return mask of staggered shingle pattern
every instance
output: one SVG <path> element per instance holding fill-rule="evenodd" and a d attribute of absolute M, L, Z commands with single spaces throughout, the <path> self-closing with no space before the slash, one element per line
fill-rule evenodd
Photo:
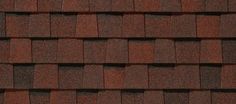
<path fill-rule="evenodd" d="M 236 7 L 236 0 L 0 0 L 0 104 L 236 104 Z"/>

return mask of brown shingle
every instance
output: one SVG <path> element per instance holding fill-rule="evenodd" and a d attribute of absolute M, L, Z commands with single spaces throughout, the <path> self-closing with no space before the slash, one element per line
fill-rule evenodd
<path fill-rule="evenodd" d="M 30 12 L 34 11 L 37 11 L 37 0 L 15 0 L 15 11 L 32 11 Z"/>
<path fill-rule="evenodd" d="M 93 89 L 104 88 L 104 83 L 103 70 L 103 66 L 101 65 L 86 65 L 84 66 L 83 77 L 83 88 L 89 88 Z"/>
<path fill-rule="evenodd" d="M 236 72 L 235 68 L 236 66 L 234 65 L 224 65 L 222 69 L 221 76 L 221 87 L 224 88 L 235 88 L 236 86 Z"/>
<path fill-rule="evenodd" d="M 30 91 L 30 104 L 50 104 L 50 92 L 46 90 L 34 90 Z"/>
<path fill-rule="evenodd" d="M 189 96 L 188 92 L 165 92 L 164 94 L 165 104 L 189 104 Z"/>
<path fill-rule="evenodd" d="M 3 63 L 7 63 L 9 61 L 10 53 L 10 41 L 8 40 L 0 40 L 0 49 L 2 49 L 0 52 L 0 62 Z"/>
<path fill-rule="evenodd" d="M 236 27 L 235 29 L 236 25 L 236 21 L 233 21 L 236 19 L 236 15 L 234 14 L 223 14 L 225 15 L 221 15 L 221 18 L 220 22 L 221 20 L 220 25 L 220 37 L 236 37 L 235 33 L 236 35 Z"/>
<path fill-rule="evenodd" d="M 199 63 L 200 45 L 199 43 L 201 42 L 194 40 L 178 40 L 175 42 L 176 50 L 176 57 L 177 63 Z"/>
<path fill-rule="evenodd" d="M 182 11 L 185 12 L 203 12 L 205 8 L 205 0 L 181 0 L 182 4 Z"/>
<path fill-rule="evenodd" d="M 201 84 L 201 88 L 208 89 L 213 89 L 220 88 L 221 82 L 221 67 L 217 66 L 201 66 L 200 69 Z"/>
<path fill-rule="evenodd" d="M 137 89 L 141 89 L 148 88 L 148 69 L 146 65 L 129 65 L 131 66 L 126 66 L 125 70 L 124 83 L 124 88 L 126 88 L 133 89 L 131 88 Z"/>
<path fill-rule="evenodd" d="M 76 104 L 76 91 L 74 90 L 53 90 L 51 91 L 50 100 L 50 104 Z"/>
<path fill-rule="evenodd" d="M 214 15 L 200 15 L 198 16 L 197 17 L 197 37 L 205 38 L 206 37 L 219 37 L 220 25 L 220 16 Z"/>
<path fill-rule="evenodd" d="M 32 50 L 33 58 L 33 62 L 38 63 L 55 63 L 57 60 L 57 48 L 58 50 L 57 40 L 32 40 Z"/>
<path fill-rule="evenodd" d="M 146 14 L 145 17 L 145 27 L 146 37 L 173 37 L 173 35 L 171 35 L 171 17 L 167 15 L 158 15 Z"/>
<path fill-rule="evenodd" d="M 98 23 L 99 37 L 122 37 L 122 24 L 123 26 L 122 22 L 123 18 L 122 20 L 122 15 L 108 14 L 98 14 Z"/>
<path fill-rule="evenodd" d="M 144 15 L 140 14 L 127 14 L 123 15 L 123 36 L 128 37 L 145 37 L 144 22 L 145 18 L 144 20 Z"/>
<path fill-rule="evenodd" d="M 184 14 L 186 15 L 175 15 L 171 17 L 171 28 L 172 28 L 171 32 L 173 33 L 170 33 L 176 37 L 196 37 L 196 16 L 194 15 Z"/>
<path fill-rule="evenodd" d="M 29 33 L 31 36 L 32 37 L 50 37 L 50 15 L 45 13 L 41 13 L 43 14 L 31 14 L 30 17 L 29 32 Z"/>
<path fill-rule="evenodd" d="M 212 104 L 235 104 L 236 100 L 235 97 L 236 99 L 236 94 L 235 93 L 225 92 L 212 92 Z"/>
<path fill-rule="evenodd" d="M 62 1 L 64 0 L 38 0 L 38 11 L 42 11 L 46 12 L 51 11 L 58 11 L 62 10 Z"/>
<path fill-rule="evenodd" d="M 87 63 L 103 63 L 105 62 L 106 50 L 106 40 L 84 40 L 84 62 Z"/>
<path fill-rule="evenodd" d="M 142 104 L 164 104 L 164 100 L 163 91 L 145 91 L 144 94 L 144 103 Z"/>
<path fill-rule="evenodd" d="M 9 64 L 0 64 L 0 88 L 13 88 L 13 73 L 14 75 L 13 70 L 13 66 Z"/>
<path fill-rule="evenodd" d="M 29 93 L 27 90 L 21 90 L 17 91 L 11 90 L 7 90 L 5 91 L 4 100 L 4 104 L 30 104 Z"/>
<path fill-rule="evenodd" d="M 98 37 L 98 33 L 97 20 L 97 15 L 93 14 L 80 14 L 82 15 L 77 15 L 77 19 L 76 32 L 76 37 Z"/>
<path fill-rule="evenodd" d="M 51 14 L 51 36 L 54 37 L 73 37 L 75 36 L 76 28 L 76 15 L 74 14 Z"/>
<path fill-rule="evenodd" d="M 165 39 L 156 39 L 155 44 L 155 62 L 158 63 L 176 63 L 175 54 L 175 44 L 173 40 Z"/>
<path fill-rule="evenodd" d="M 200 51 L 201 49 L 200 54 L 200 62 L 203 63 L 222 63 L 222 52 L 221 41 L 219 40 L 201 40 L 201 45 L 200 49 L 201 47 Z"/>
<path fill-rule="evenodd" d="M 71 66 L 67 65 L 69 66 L 59 66 L 59 74 L 58 79 L 59 77 L 58 81 L 59 79 L 59 88 L 66 89 L 73 89 L 82 88 L 83 80 L 83 66 Z"/>
<path fill-rule="evenodd" d="M 89 11 L 89 0 L 63 0 L 62 7 L 63 11 L 71 11 L 69 12 L 74 11 Z"/>
<path fill-rule="evenodd" d="M 227 7 L 228 3 L 227 0 L 206 0 L 205 3 L 205 11 L 214 12 L 212 11 L 217 12 L 227 11 Z"/>
<path fill-rule="evenodd" d="M 135 11 L 140 12 L 146 11 L 150 12 L 151 11 L 156 11 L 154 12 L 160 11 L 160 0 L 134 0 L 135 10 Z"/>
<path fill-rule="evenodd" d="M 0 3 L 0 8 L 1 6 L 0 11 L 13 11 L 14 9 L 14 0 L 1 0 Z"/>
<path fill-rule="evenodd" d="M 143 104 L 144 100 L 144 96 L 143 92 L 139 91 L 135 92 L 123 91 L 122 94 L 122 104 Z"/>
<path fill-rule="evenodd" d="M 27 89 L 33 88 L 34 74 L 34 66 L 30 65 L 15 65 L 14 68 L 14 88 L 18 89 L 29 88 Z"/>
<path fill-rule="evenodd" d="M 98 96 L 97 92 L 89 91 L 77 91 L 77 104 L 97 104 L 97 94 Z"/>
<path fill-rule="evenodd" d="M 53 64 L 38 64 L 36 65 L 35 66 L 34 76 L 34 80 L 33 87 L 36 88 L 58 88 L 58 66 Z"/>
<path fill-rule="evenodd" d="M 58 54 L 57 59 L 59 63 L 82 63 L 83 61 L 83 40 L 73 39 L 59 39 L 58 42 Z"/>
<path fill-rule="evenodd" d="M 160 0 L 160 11 L 165 12 L 180 12 L 181 10 L 181 4 L 180 0 Z"/>
<path fill-rule="evenodd" d="M 127 40 L 121 39 L 109 39 L 107 42 L 106 57 L 106 63 L 127 63 L 128 61 L 128 44 Z"/>
<path fill-rule="evenodd" d="M 191 91 L 189 94 L 189 104 L 211 104 L 211 92 L 209 91 Z"/>
<path fill-rule="evenodd" d="M 106 89 L 119 89 L 124 87 L 124 71 L 125 67 L 119 66 L 105 66 L 104 69 L 104 84 L 106 85 L 104 85 Z"/>
<path fill-rule="evenodd" d="M 152 40 L 129 40 L 129 63 L 153 63 L 154 61 L 154 41 Z"/>
<path fill-rule="evenodd" d="M 125 11 L 125 12 L 129 11 L 133 11 L 134 9 L 134 7 L 133 0 L 111 0 L 112 2 L 111 6 L 112 4 L 112 11 Z"/>
<path fill-rule="evenodd" d="M 222 43 L 222 45 L 223 49 L 222 47 L 223 55 L 223 63 L 236 63 L 236 54 L 234 54 L 236 51 L 236 41 L 234 40 L 222 40 L 223 45 Z"/>
<path fill-rule="evenodd" d="M 112 1 L 110 0 L 90 0 L 90 11 L 95 11 L 100 12 L 111 11 Z"/>
<path fill-rule="evenodd" d="M 236 9 L 235 4 L 236 6 L 236 1 L 234 0 L 228 0 L 228 11 L 236 11 Z"/>
<path fill-rule="evenodd" d="M 7 14 L 6 17 L 6 32 L 7 36 L 12 37 L 26 37 L 30 35 L 28 35 L 29 25 L 29 15 L 27 14 Z"/>
<path fill-rule="evenodd" d="M 5 37 L 5 33 L 6 33 L 6 24 L 5 24 L 5 20 L 7 19 L 5 18 L 5 13 L 0 13 L 0 37 Z M 1 3 L 1 1 L 0 2 Z M 0 6 L 0 7 L 2 7 Z M 1 5 L 1 4 L 0 5 Z"/>
<path fill-rule="evenodd" d="M 121 95 L 120 91 L 100 91 L 98 94 L 98 100 L 97 104 L 121 104 Z"/>
<path fill-rule="evenodd" d="M 11 39 L 10 44 L 10 61 L 14 63 L 28 63 L 32 62 L 31 46 L 31 40 L 29 39 Z"/>

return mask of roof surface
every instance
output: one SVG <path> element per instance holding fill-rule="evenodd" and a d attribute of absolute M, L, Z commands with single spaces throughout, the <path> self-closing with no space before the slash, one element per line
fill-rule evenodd
<path fill-rule="evenodd" d="M 0 104 L 236 104 L 236 0 L 0 0 Z"/>

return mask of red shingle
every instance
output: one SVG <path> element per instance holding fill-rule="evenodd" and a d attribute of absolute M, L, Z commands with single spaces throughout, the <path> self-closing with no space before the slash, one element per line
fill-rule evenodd
<path fill-rule="evenodd" d="M 164 91 L 145 91 L 144 94 L 144 103 L 142 104 L 164 104 L 164 96 L 162 95 L 164 95 L 163 92 Z"/>
<path fill-rule="evenodd" d="M 63 0 L 62 7 L 63 11 L 78 11 L 76 12 L 81 11 L 89 11 L 89 0 Z"/>
<path fill-rule="evenodd" d="M 196 16 L 194 15 L 184 14 L 186 15 L 175 15 L 171 17 L 171 24 L 172 22 L 171 26 L 172 24 L 171 28 L 172 28 L 171 32 L 173 33 L 170 33 L 176 37 L 196 37 Z"/>
<path fill-rule="evenodd" d="M 165 102 L 165 104 L 189 104 L 189 96 L 187 92 L 165 92 L 164 96 Z"/>
<path fill-rule="evenodd" d="M 34 66 L 30 65 L 15 65 L 14 68 L 14 72 L 13 70 L 14 74 L 13 73 L 14 77 L 14 88 L 17 89 L 25 89 L 29 88 L 27 89 L 33 88 L 34 72 Z"/>
<path fill-rule="evenodd" d="M 90 11 L 96 11 L 100 12 L 111 11 L 112 1 L 110 0 L 90 0 Z"/>
<path fill-rule="evenodd" d="M 124 83 L 124 87 L 127 88 L 141 89 L 148 88 L 148 71 L 147 66 L 143 65 L 130 65 L 132 66 L 127 66 L 125 69 Z"/>
<path fill-rule="evenodd" d="M 205 0 L 181 0 L 182 4 L 182 11 L 185 12 L 203 12 L 205 8 Z"/>
<path fill-rule="evenodd" d="M 37 11 L 37 0 L 15 0 L 15 11 L 32 11 L 30 12 L 34 11 Z"/>
<path fill-rule="evenodd" d="M 51 91 L 50 100 L 50 104 L 76 104 L 76 91 L 74 90 L 53 90 Z"/>
<path fill-rule="evenodd" d="M 59 63 L 82 63 L 83 61 L 83 40 L 71 39 L 59 39 L 58 42 L 58 55 L 57 59 Z"/>
<path fill-rule="evenodd" d="M 32 50 L 33 58 L 33 62 L 38 63 L 55 63 L 57 59 L 57 40 L 32 40 Z"/>
<path fill-rule="evenodd" d="M 149 14 L 145 15 L 145 27 L 146 37 L 173 37 L 173 35 L 171 35 L 171 17 L 166 15 L 156 15 Z"/>
<path fill-rule="evenodd" d="M 9 14 L 7 15 L 6 16 L 6 32 L 7 36 L 12 37 L 26 37 L 30 35 L 28 35 L 29 23 L 29 15 L 25 14 Z"/>
<path fill-rule="evenodd" d="M 97 20 L 97 16 L 93 14 L 80 14 L 82 15 L 77 15 L 77 19 L 76 32 L 76 37 L 98 37 L 98 33 Z"/>
<path fill-rule="evenodd" d="M 10 44 L 10 61 L 14 63 L 28 63 L 32 62 L 31 47 L 31 40 L 29 39 L 11 39 Z"/>
<path fill-rule="evenodd" d="M 134 9 L 134 7 L 133 0 L 111 0 L 112 2 L 112 11 L 127 11 L 125 12 L 129 11 L 133 11 Z"/>
<path fill-rule="evenodd" d="M 30 104 L 50 104 L 50 92 L 46 90 L 47 91 L 41 90 L 34 90 L 30 91 Z"/>
<path fill-rule="evenodd" d="M 103 63 L 105 62 L 106 48 L 106 40 L 84 40 L 84 62 L 87 63 Z"/>
<path fill-rule="evenodd" d="M 210 15 L 200 15 L 198 16 L 197 17 L 197 37 L 219 37 L 220 25 L 220 16 Z"/>
<path fill-rule="evenodd" d="M 180 12 L 181 10 L 181 4 L 180 0 L 160 0 L 160 11 L 165 12 Z"/>
<path fill-rule="evenodd" d="M 45 13 L 41 14 L 31 14 L 30 17 L 29 32 L 29 34 L 33 37 L 50 37 L 50 15 Z"/>
<path fill-rule="evenodd" d="M 211 92 L 209 91 L 191 91 L 189 95 L 189 104 L 211 104 Z"/>
<path fill-rule="evenodd" d="M 1 0 L 0 3 L 0 8 L 1 6 L 0 11 L 13 11 L 14 9 L 14 0 Z"/>
<path fill-rule="evenodd" d="M 201 66 L 200 69 L 201 88 L 208 89 L 213 89 L 220 88 L 221 82 L 221 67 L 217 66 Z"/>
<path fill-rule="evenodd" d="M 123 24 L 122 19 L 122 15 L 105 14 L 104 14 L 98 14 L 98 23 L 99 37 L 122 37 L 122 24 L 123 26 L 122 22 Z"/>
<path fill-rule="evenodd" d="M 85 65 L 83 73 L 83 88 L 90 88 L 95 89 L 100 88 L 104 88 L 104 84 L 103 73 L 103 66 L 101 65 Z"/>
<path fill-rule="evenodd" d="M 236 37 L 236 21 L 233 21 L 236 19 L 236 15 L 234 14 L 223 14 L 225 15 L 221 15 L 221 19 L 220 22 L 221 20 L 220 27 L 220 37 Z"/>
<path fill-rule="evenodd" d="M 146 11 L 150 12 L 151 11 L 156 11 L 154 12 L 159 11 L 160 11 L 160 0 L 134 0 L 135 10 L 136 11 L 140 12 L 141 11 Z"/>
<path fill-rule="evenodd" d="M 121 39 L 109 39 L 107 42 L 106 57 L 106 63 L 127 63 L 128 61 L 128 44 L 127 40 Z"/>
<path fill-rule="evenodd" d="M 58 11 L 62 10 L 62 1 L 64 0 L 38 0 L 38 11 L 42 11 L 46 12 L 51 11 Z"/>
<path fill-rule="evenodd" d="M 221 73 L 221 87 L 224 88 L 235 88 L 236 86 L 236 72 L 235 68 L 236 66 L 234 65 L 224 65 Z"/>
<path fill-rule="evenodd" d="M 6 23 L 5 23 L 6 18 L 5 18 L 5 13 L 0 13 L 0 37 L 5 37 L 6 32 L 5 32 L 6 31 Z M 0 6 L 0 7 L 2 7 Z M 0 1 L 1 2 L 1 1 Z M 1 5 L 1 4 L 0 5 Z"/>
<path fill-rule="evenodd" d="M 75 36 L 76 28 L 76 15 L 72 14 L 52 14 L 51 17 L 51 36 L 54 37 L 73 37 Z"/>
<path fill-rule="evenodd" d="M 235 104 L 236 100 L 235 97 L 236 99 L 236 94 L 235 93 L 223 92 L 212 92 L 212 104 Z"/>
<path fill-rule="evenodd" d="M 98 100 L 97 104 L 121 104 L 121 95 L 120 91 L 100 91 L 98 94 Z"/>
<path fill-rule="evenodd" d="M 211 11 L 212 12 L 213 11 L 218 12 L 227 11 L 227 7 L 228 3 L 227 0 L 206 0 L 205 3 L 205 7 L 206 5 L 205 10 L 207 11 Z"/>
<path fill-rule="evenodd" d="M 8 64 L 0 64 L 0 88 L 13 88 L 13 66 Z"/>
<path fill-rule="evenodd" d="M 58 67 L 57 65 L 49 64 L 39 64 L 35 65 L 34 79 L 34 83 L 33 84 L 34 88 L 58 88 Z"/>
<path fill-rule="evenodd" d="M 200 48 L 199 44 L 200 46 L 199 42 L 200 43 L 199 41 L 187 40 L 178 40 L 178 42 L 177 40 L 175 44 L 176 48 L 176 55 L 177 63 L 199 63 L 199 58 Z"/>
<path fill-rule="evenodd" d="M 0 40 L 0 49 L 2 49 L 0 52 L 0 62 L 3 63 L 7 63 L 9 61 L 10 53 L 10 41 L 8 40 Z"/>
<path fill-rule="evenodd" d="M 106 89 L 119 89 L 124 87 L 124 67 L 120 66 L 105 66 L 104 69 L 104 84 L 106 85 L 104 85 Z"/>
<path fill-rule="evenodd" d="M 58 76 L 59 80 L 58 78 L 59 82 L 59 88 L 66 89 L 73 89 L 82 88 L 83 80 L 83 67 L 81 66 L 59 66 L 59 78 Z"/>
<path fill-rule="evenodd" d="M 129 63 L 153 63 L 154 61 L 154 41 L 150 40 L 129 40 Z"/>
<path fill-rule="evenodd" d="M 28 91 L 24 90 L 15 91 L 13 90 L 7 90 L 5 91 L 4 100 L 4 104 L 30 104 L 29 93 Z"/>
<path fill-rule="evenodd" d="M 175 44 L 173 40 L 163 39 L 156 39 L 155 44 L 155 62 L 158 63 L 176 63 L 175 54 Z"/>
<path fill-rule="evenodd" d="M 97 104 L 97 92 L 84 92 L 81 91 L 77 92 L 77 104 Z"/>
<path fill-rule="evenodd" d="M 201 44 L 200 61 L 202 63 L 222 63 L 222 52 L 221 41 L 219 40 L 201 40 Z"/>
<path fill-rule="evenodd" d="M 140 14 L 127 14 L 123 15 L 123 35 L 127 37 L 145 37 L 144 24 L 144 15 Z"/>

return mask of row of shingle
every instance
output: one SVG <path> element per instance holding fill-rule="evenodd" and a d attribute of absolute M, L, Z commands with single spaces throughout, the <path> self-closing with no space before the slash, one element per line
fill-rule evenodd
<path fill-rule="evenodd" d="M 229 64 L 236 63 L 236 55 L 233 53 L 236 53 L 236 40 L 210 40 L 206 39 L 200 40 L 186 40 L 156 39 L 150 39 L 146 40 L 134 39 L 87 39 L 83 40 L 79 39 L 18 39 L 13 39 L 8 39 L 0 40 L 0 63 L 101 63 L 99 64 L 108 63 L 115 63 L 113 64 L 126 63 L 177 63 L 186 64 L 190 63 L 194 64 L 205 63 L 220 63 Z"/>
<path fill-rule="evenodd" d="M 236 89 L 236 84 L 235 80 L 236 76 L 236 65 L 226 65 L 222 66 L 214 65 L 201 65 L 199 68 L 199 65 L 182 65 L 170 66 L 136 65 L 117 66 L 111 65 L 69 65 L 47 64 L 25 65 L 20 65 L 0 64 L 0 88 L 28 89 Z"/>
<path fill-rule="evenodd" d="M 236 94 L 235 92 L 219 91 L 178 91 L 180 90 L 166 91 L 159 90 L 157 91 L 153 90 L 149 91 L 134 91 L 130 90 L 126 91 L 115 90 L 95 91 L 87 91 L 65 90 L 50 90 L 52 91 L 44 90 L 5 90 L 5 92 L 0 92 L 0 104 L 235 104 L 236 98 L 235 100 Z"/>
<path fill-rule="evenodd" d="M 236 11 L 236 9 L 234 5 L 236 4 L 235 0 L 1 0 L 0 5 L 0 11 L 12 11 L 23 12 L 27 11 L 34 12 L 50 12 L 54 11 L 73 12 L 107 12 L 111 11 L 113 12 L 117 11 L 124 12 L 232 12 Z"/>
<path fill-rule="evenodd" d="M 144 37 L 151 37 L 178 38 L 182 37 L 199 38 L 217 38 L 236 37 L 236 14 L 209 15 L 196 15 L 192 14 L 176 15 L 165 15 L 143 14 L 75 14 L 53 14 L 44 13 L 38 14 L 28 14 L 20 13 L 22 14 L 9 13 L 6 14 L 2 13 L 0 15 L 0 37 L 77 37 L 81 38 L 102 37 L 108 38 L 115 37 L 123 38 Z"/>

